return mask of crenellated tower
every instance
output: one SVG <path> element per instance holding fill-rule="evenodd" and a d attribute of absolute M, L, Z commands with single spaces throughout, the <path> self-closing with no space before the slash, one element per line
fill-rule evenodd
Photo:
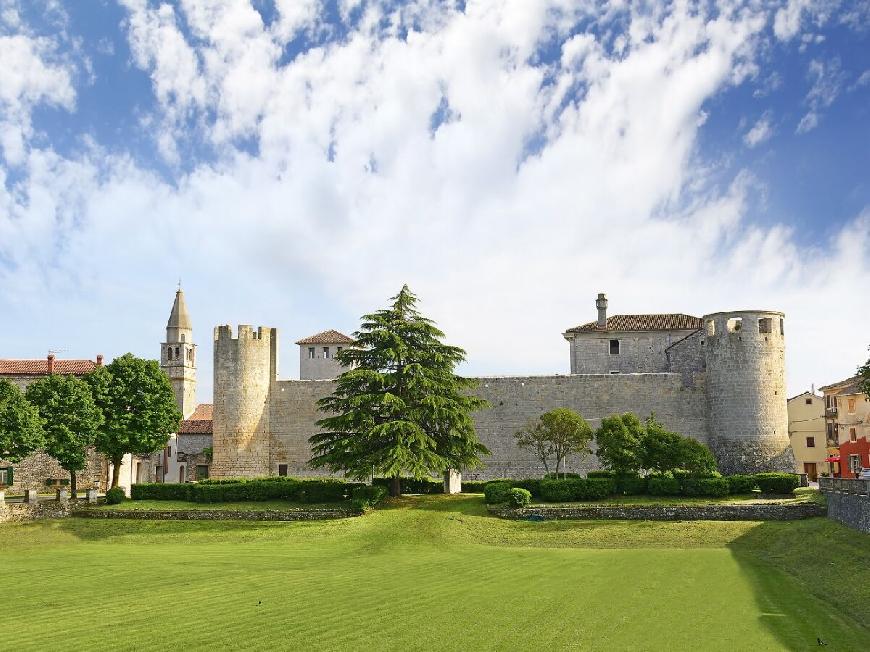
<path fill-rule="evenodd" d="M 193 342 L 191 321 L 185 301 L 183 292 L 180 287 L 177 291 L 166 329 L 166 340 L 161 346 L 161 367 L 170 379 L 175 393 L 177 404 L 185 420 L 193 413 L 196 407 L 196 346 Z"/>
<path fill-rule="evenodd" d="M 214 331 L 214 400 L 213 423 L 213 460 L 210 472 L 213 477 L 239 476 L 256 477 L 270 474 L 270 451 L 271 435 L 269 419 L 269 403 L 271 387 L 277 373 L 277 329 L 261 327 L 255 330 L 250 325 L 239 325 L 237 337 L 233 337 L 231 325 L 217 326 Z"/>
<path fill-rule="evenodd" d="M 723 473 L 767 471 L 794 471 L 794 461 L 788 433 L 787 403 L 785 380 L 785 330 L 783 313 L 774 311 L 746 310 L 704 315 L 704 348 L 710 443 Z"/>

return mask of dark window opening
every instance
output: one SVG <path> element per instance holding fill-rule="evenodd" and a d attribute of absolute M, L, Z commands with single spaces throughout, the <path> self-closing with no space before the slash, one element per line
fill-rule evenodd
<path fill-rule="evenodd" d="M 278 475 L 283 477 L 287 476 L 288 469 L 288 465 L 286 464 L 279 464 L 278 467 Z"/>
<path fill-rule="evenodd" d="M 209 465 L 196 465 L 196 480 L 207 479 L 209 476 Z"/>
<path fill-rule="evenodd" d="M 758 321 L 758 329 L 759 333 L 772 333 L 772 318 L 760 318 Z"/>
<path fill-rule="evenodd" d="M 805 402 L 807 405 L 811 405 L 813 401 L 812 402 L 812 398 L 807 398 L 806 397 Z"/>
<path fill-rule="evenodd" d="M 814 448 L 815 446 L 815 442 L 814 437 L 806 437 L 806 446 L 809 448 Z"/>
<path fill-rule="evenodd" d="M 308 350 L 308 358 L 310 359 L 314 359 L 315 357 L 315 347 L 309 347 Z"/>
<path fill-rule="evenodd" d="M 616 355 L 620 353 L 620 341 L 617 339 L 611 339 L 609 342 L 609 351 L 611 355 Z"/>

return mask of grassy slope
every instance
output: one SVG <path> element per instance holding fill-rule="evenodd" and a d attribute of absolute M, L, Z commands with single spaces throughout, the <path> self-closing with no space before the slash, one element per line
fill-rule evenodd
<path fill-rule="evenodd" d="M 837 650 L 870 649 L 870 632 L 807 591 L 810 585 L 820 589 L 824 571 L 832 567 L 852 584 L 854 594 L 831 592 L 829 598 L 843 605 L 854 600 L 853 618 L 867 618 L 870 538 L 821 519 L 792 523 L 507 522 L 485 516 L 479 497 L 407 499 L 362 518 L 316 523 L 152 522 L 68 520 L 0 527 L 4 542 L 0 578 L 9 610 L 0 613 L 0 631 L 13 633 L 18 649 L 97 646 L 114 648 L 231 646 L 235 648 L 378 649 L 384 648 L 493 649 L 549 648 L 638 649 L 789 649 L 813 647 L 819 635 Z"/>

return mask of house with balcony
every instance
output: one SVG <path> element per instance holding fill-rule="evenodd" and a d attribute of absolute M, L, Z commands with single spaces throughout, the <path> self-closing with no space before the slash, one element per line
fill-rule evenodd
<path fill-rule="evenodd" d="M 856 376 L 820 388 L 824 397 L 826 438 L 831 452 L 828 458 L 835 470 L 832 475 L 836 477 L 855 478 L 861 468 L 870 468 L 870 398 L 863 393 L 861 377 Z"/>

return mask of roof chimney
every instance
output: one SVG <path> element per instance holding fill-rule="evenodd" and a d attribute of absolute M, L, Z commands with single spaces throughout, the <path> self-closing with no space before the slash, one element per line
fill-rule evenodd
<path fill-rule="evenodd" d="M 97 354 L 96 359 L 96 366 L 99 367 L 103 366 L 103 354 Z"/>
<path fill-rule="evenodd" d="M 596 302 L 596 307 L 598 311 L 597 327 L 602 329 L 606 328 L 607 308 L 608 302 L 605 293 L 599 293 Z"/>
<path fill-rule="evenodd" d="M 53 353 L 49 353 L 47 357 L 47 373 L 50 375 L 54 373 L 54 368 L 55 356 Z"/>

